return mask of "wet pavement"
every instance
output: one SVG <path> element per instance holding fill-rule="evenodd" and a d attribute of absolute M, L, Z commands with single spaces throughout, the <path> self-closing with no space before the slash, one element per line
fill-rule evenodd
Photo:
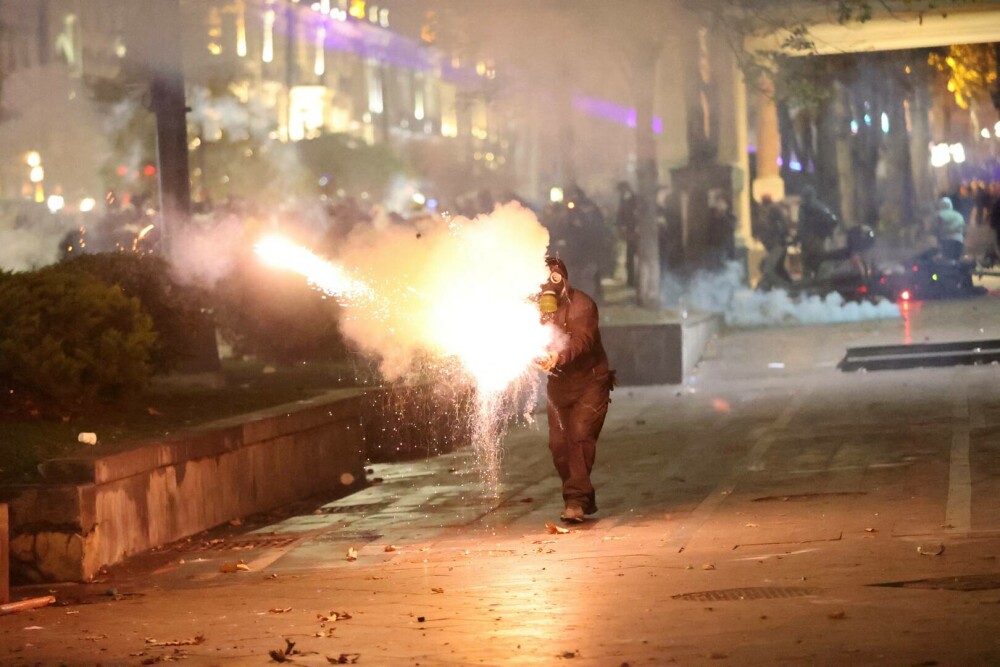
<path fill-rule="evenodd" d="M 0 664 L 250 664 L 454 665 L 869 664 L 908 665 L 1000 664 L 1000 366 L 845 373 L 835 369 L 847 346 L 1000 338 L 997 296 L 959 302 L 912 304 L 901 320 L 725 333 L 711 345 L 699 369 L 683 387 L 618 388 L 599 447 L 595 478 L 601 510 L 593 521 L 552 534 L 561 506 L 558 483 L 545 446 L 545 422 L 514 430 L 503 445 L 501 485 L 494 496 L 482 485 L 474 451 L 464 450 L 430 460 L 374 466 L 368 478 L 383 480 L 345 499 L 302 503 L 130 561 L 94 584 L 15 589 L 19 597 L 53 591 L 59 605 L 0 618 Z"/>

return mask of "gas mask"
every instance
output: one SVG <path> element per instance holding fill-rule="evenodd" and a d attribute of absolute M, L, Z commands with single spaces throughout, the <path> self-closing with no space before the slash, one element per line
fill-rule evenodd
<path fill-rule="evenodd" d="M 547 282 L 542 285 L 538 302 L 539 310 L 542 315 L 550 315 L 558 310 L 559 300 L 564 296 L 566 289 L 566 283 L 562 274 L 558 271 L 552 271 Z"/>

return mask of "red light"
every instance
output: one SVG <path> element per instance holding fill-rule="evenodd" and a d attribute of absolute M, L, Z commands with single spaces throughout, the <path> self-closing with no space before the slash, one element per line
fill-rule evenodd
<path fill-rule="evenodd" d="M 154 176 L 156 173 L 156 167 L 153 165 L 146 165 L 143 170 L 144 176 Z"/>
<path fill-rule="evenodd" d="M 900 295 L 902 300 L 907 301 L 911 298 L 911 294 L 908 290 L 904 290 Z"/>
<path fill-rule="evenodd" d="M 124 166 L 119 166 L 116 171 L 118 175 L 123 177 L 125 176 L 127 172 L 127 168 Z"/>
<path fill-rule="evenodd" d="M 883 277 L 880 279 L 880 283 L 882 284 L 886 284 L 886 279 L 887 278 Z"/>
<path fill-rule="evenodd" d="M 917 265 L 913 265 L 912 267 L 912 271 L 915 272 L 919 271 L 918 270 L 918 266 Z"/>
<path fill-rule="evenodd" d="M 859 293 L 864 294 L 868 292 L 868 290 L 867 286 L 863 285 L 857 289 L 858 294 Z"/>

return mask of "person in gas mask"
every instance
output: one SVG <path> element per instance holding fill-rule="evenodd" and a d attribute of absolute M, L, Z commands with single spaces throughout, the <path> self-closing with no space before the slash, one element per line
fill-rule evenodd
<path fill-rule="evenodd" d="M 595 491 L 590 478 L 596 455 L 596 444 L 605 420 L 614 383 L 614 372 L 610 370 L 607 357 L 601 341 L 598 310 L 594 299 L 569 285 L 567 268 L 562 260 L 550 257 L 545 259 L 550 276 L 540 291 L 539 306 L 543 322 L 550 323 L 562 334 L 544 359 L 538 359 L 538 366 L 548 374 L 547 386 L 549 435 L 549 445 L 556 469 L 562 480 L 562 493 L 565 507 L 560 518 L 567 522 L 582 522 L 585 516 L 597 512 Z"/>

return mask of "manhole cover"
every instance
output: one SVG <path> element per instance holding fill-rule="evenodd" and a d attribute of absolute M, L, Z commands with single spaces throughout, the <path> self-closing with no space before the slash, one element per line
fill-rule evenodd
<path fill-rule="evenodd" d="M 280 548 L 288 546 L 295 542 L 300 537 L 284 535 L 269 535 L 249 538 L 245 537 L 233 540 L 217 539 L 207 541 L 187 542 L 176 547 L 175 551 L 186 552 L 206 551 L 247 550 L 266 548 Z"/>
<path fill-rule="evenodd" d="M 969 575 L 928 579 L 872 584 L 872 586 L 923 589 L 960 591 L 965 592 L 1000 589 L 1000 573 Z"/>
<path fill-rule="evenodd" d="M 673 599 L 698 602 L 754 600 L 805 597 L 818 594 L 819 590 L 814 588 L 798 587 L 750 587 L 696 592 L 676 595 L 672 596 Z"/>
<path fill-rule="evenodd" d="M 789 501 L 805 501 L 829 498 L 861 496 L 866 495 L 866 492 L 831 492 L 829 493 L 809 493 L 769 496 L 754 498 L 752 502 Z"/>

